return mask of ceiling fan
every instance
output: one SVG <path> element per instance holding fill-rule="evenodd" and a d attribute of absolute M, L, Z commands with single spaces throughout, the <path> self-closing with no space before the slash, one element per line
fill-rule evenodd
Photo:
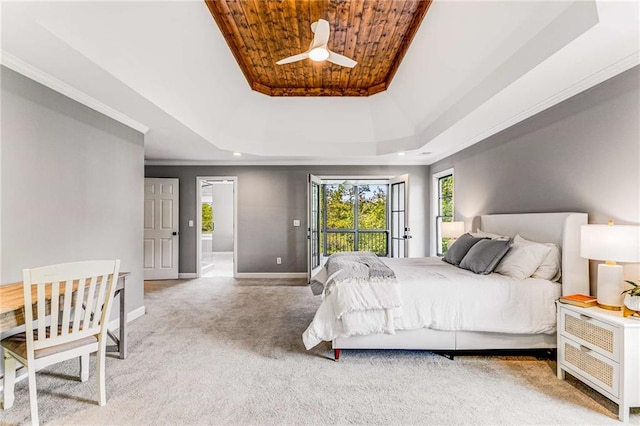
<path fill-rule="evenodd" d="M 308 58 L 316 62 L 327 60 L 332 63 L 349 68 L 353 68 L 357 62 L 345 56 L 336 53 L 328 49 L 327 44 L 330 34 L 329 22 L 323 19 L 319 20 L 311 24 L 311 29 L 314 34 L 314 38 L 308 50 L 302 53 L 279 60 L 276 64 L 281 65 L 298 61 Z"/>

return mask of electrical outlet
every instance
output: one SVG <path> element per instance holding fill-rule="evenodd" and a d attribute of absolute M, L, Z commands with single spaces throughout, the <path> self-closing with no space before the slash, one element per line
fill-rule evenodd
<path fill-rule="evenodd" d="M 300 225 L 300 220 L 293 220 L 293 226 L 295 227 L 299 227 Z"/>
<path fill-rule="evenodd" d="M 194 225 L 194 221 L 193 220 L 189 220 L 188 222 L 188 226 L 191 227 L 195 226 Z"/>
<path fill-rule="evenodd" d="M 282 264 L 282 259 L 281 257 L 277 257 L 276 260 L 276 264 Z"/>

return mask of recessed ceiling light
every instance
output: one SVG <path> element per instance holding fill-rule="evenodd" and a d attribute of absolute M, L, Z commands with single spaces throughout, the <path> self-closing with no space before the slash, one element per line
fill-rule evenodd
<path fill-rule="evenodd" d="M 398 152 L 398 154 L 396 155 L 401 156 L 405 156 L 405 152 Z"/>
<path fill-rule="evenodd" d="M 243 155 L 239 152 L 234 152 L 233 155 L 236 156 L 240 156 Z"/>

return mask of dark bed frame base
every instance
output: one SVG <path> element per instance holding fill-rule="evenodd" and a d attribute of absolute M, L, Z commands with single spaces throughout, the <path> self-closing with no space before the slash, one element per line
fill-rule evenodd
<path fill-rule="evenodd" d="M 534 356 L 538 359 L 542 359 L 557 360 L 557 348 L 545 348 L 543 349 L 513 349 L 491 350 L 465 350 L 443 351 L 427 351 L 444 357 L 453 361 L 455 356 L 473 355 L 496 356 Z M 334 348 L 334 361 L 339 361 L 341 353 L 341 349 Z"/>

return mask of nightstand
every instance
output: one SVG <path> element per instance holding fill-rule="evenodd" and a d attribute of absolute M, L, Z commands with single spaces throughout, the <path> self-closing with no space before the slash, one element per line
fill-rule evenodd
<path fill-rule="evenodd" d="M 618 419 L 628 422 L 630 407 L 640 407 L 640 320 L 623 318 L 621 311 L 609 311 L 597 307 L 583 308 L 558 302 L 558 324 L 557 343 L 558 351 L 557 374 L 559 379 L 564 379 L 567 372 L 619 405 Z"/>

